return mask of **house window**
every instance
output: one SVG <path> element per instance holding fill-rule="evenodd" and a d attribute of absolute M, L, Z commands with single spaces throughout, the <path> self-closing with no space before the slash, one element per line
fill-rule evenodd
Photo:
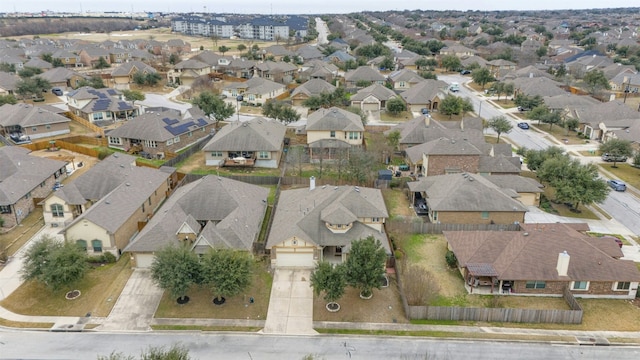
<path fill-rule="evenodd" d="M 335 138 L 336 136 L 336 135 L 335 131 L 330 131 L 330 136 L 331 138 Z"/>
<path fill-rule="evenodd" d="M 377 223 L 381 220 L 379 218 L 375 217 L 373 219 L 372 217 L 372 221 L 373 223 Z"/>
<path fill-rule="evenodd" d="M 119 137 L 108 137 L 109 141 L 109 144 L 116 145 L 122 145 L 122 139 Z"/>
<path fill-rule="evenodd" d="M 260 151 L 258 156 L 259 156 L 260 159 L 268 159 L 269 157 L 269 152 L 265 151 Z"/>
<path fill-rule="evenodd" d="M 188 137 L 192 137 L 193 133 L 191 131 L 189 132 L 188 133 Z"/>
<path fill-rule="evenodd" d="M 91 241 L 92 247 L 94 252 L 101 252 L 103 251 L 102 246 L 102 241 L 97 239 L 95 239 Z"/>
<path fill-rule="evenodd" d="M 546 286 L 546 282 L 544 281 L 527 281 L 525 287 L 528 289 L 544 289 Z"/>
<path fill-rule="evenodd" d="M 95 121 L 104 119 L 103 118 L 103 113 L 101 112 L 97 113 L 93 113 L 93 120 Z"/>
<path fill-rule="evenodd" d="M 23 198 L 28 199 L 31 197 L 31 193 L 29 191 L 25 196 L 25 197 Z"/>
<path fill-rule="evenodd" d="M 626 291 L 630 289 L 631 282 L 616 282 L 614 289 L 616 291 Z"/>
<path fill-rule="evenodd" d="M 32 127 L 32 132 L 37 132 L 37 127 Z"/>
<path fill-rule="evenodd" d="M 169 139 L 169 141 L 168 139 L 166 143 L 167 145 L 168 146 L 169 146 L 173 144 L 173 139 Z"/>
<path fill-rule="evenodd" d="M 44 127 L 47 129 L 51 129 L 51 125 L 48 124 Z"/>
<path fill-rule="evenodd" d="M 87 249 L 87 244 L 86 240 L 85 240 L 79 239 L 81 240 L 77 240 L 76 243 L 77 246 L 84 251 L 88 250 Z"/>
<path fill-rule="evenodd" d="M 352 140 L 356 140 L 360 138 L 359 136 L 359 132 L 349 132 L 349 139 Z"/>
<path fill-rule="evenodd" d="M 63 217 L 64 209 L 63 210 L 63 205 L 59 204 L 52 204 L 51 207 L 52 216 L 55 217 Z"/>
<path fill-rule="evenodd" d="M 157 142 L 152 140 L 145 140 L 144 142 L 146 147 L 151 148 L 157 148 Z"/>
<path fill-rule="evenodd" d="M 574 290 L 588 290 L 589 281 L 573 281 L 572 284 L 571 289 Z"/>
<path fill-rule="evenodd" d="M 180 142 L 180 137 L 179 136 L 174 138 L 174 143 L 176 143 Z"/>
<path fill-rule="evenodd" d="M 12 213 L 10 205 L 0 205 L 0 214 L 10 214 Z"/>
<path fill-rule="evenodd" d="M 481 218 L 484 219 L 488 219 L 489 217 L 489 212 L 487 211 L 482 211 L 481 214 Z"/>
<path fill-rule="evenodd" d="M 222 157 L 223 155 L 224 154 L 220 151 L 212 151 L 211 154 L 212 157 Z"/>
<path fill-rule="evenodd" d="M 144 202 L 141 207 L 141 210 L 144 214 L 145 210 L 145 207 Z"/>

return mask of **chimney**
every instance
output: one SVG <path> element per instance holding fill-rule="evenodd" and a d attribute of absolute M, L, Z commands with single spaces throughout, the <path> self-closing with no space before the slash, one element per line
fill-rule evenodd
<path fill-rule="evenodd" d="M 568 272 L 568 268 L 570 260 L 570 257 L 566 250 L 558 255 L 557 266 L 556 268 L 559 276 L 567 276 Z"/>
<path fill-rule="evenodd" d="M 315 178 L 316 177 L 312 176 L 310 178 L 310 186 L 309 190 L 311 191 L 315 189 Z"/>

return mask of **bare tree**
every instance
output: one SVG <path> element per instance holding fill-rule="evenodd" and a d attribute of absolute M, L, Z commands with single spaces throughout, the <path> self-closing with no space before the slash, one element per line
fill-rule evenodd
<path fill-rule="evenodd" d="M 420 266 L 416 265 L 410 265 L 402 272 L 403 286 L 407 299 L 408 304 L 414 306 L 422 306 L 426 305 L 438 296 L 440 288 L 433 274 Z"/>

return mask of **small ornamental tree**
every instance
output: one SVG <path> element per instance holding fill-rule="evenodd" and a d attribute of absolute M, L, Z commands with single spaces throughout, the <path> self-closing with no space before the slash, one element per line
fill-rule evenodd
<path fill-rule="evenodd" d="M 21 271 L 22 280 L 36 280 L 41 282 L 53 290 L 57 290 L 70 285 L 83 278 L 88 269 L 87 258 L 86 252 L 79 248 L 75 243 L 69 242 L 58 241 L 48 236 L 44 236 L 31 246 L 26 253 Z"/>
<path fill-rule="evenodd" d="M 380 289 L 381 285 L 381 280 L 385 274 L 385 264 L 387 255 L 379 240 L 376 240 L 372 235 L 367 238 L 353 241 L 351 247 L 346 263 L 346 278 L 348 284 L 359 289 L 363 297 L 368 297 L 372 295 L 372 288 Z"/>
<path fill-rule="evenodd" d="M 344 264 L 333 265 L 325 261 L 318 263 L 318 264 L 310 279 L 311 285 L 314 289 L 315 294 L 319 296 L 324 291 L 324 295 L 323 299 L 328 302 L 327 307 L 333 310 L 337 310 L 340 306 L 335 302 L 338 300 L 344 295 L 346 284 L 346 270 Z"/>
<path fill-rule="evenodd" d="M 503 116 L 498 116 L 491 119 L 488 124 L 490 128 L 494 130 L 498 135 L 496 143 L 499 143 L 500 137 L 501 134 L 510 132 L 512 130 L 513 126 L 510 121 Z"/>
<path fill-rule="evenodd" d="M 127 101 L 131 101 L 135 106 L 135 101 L 142 101 L 146 99 L 145 94 L 140 91 L 134 90 L 122 90 L 122 92 L 124 96 Z"/>
<path fill-rule="evenodd" d="M 406 110 L 406 105 L 403 100 L 399 97 L 393 97 L 386 102 L 386 107 L 387 111 L 388 111 L 395 116 L 399 115 L 400 113 Z"/>
<path fill-rule="evenodd" d="M 192 102 L 192 104 L 200 108 L 207 116 L 212 117 L 217 121 L 222 121 L 228 118 L 235 113 L 235 107 L 230 103 L 226 103 L 216 95 L 209 91 L 206 91 L 199 94 Z"/>
<path fill-rule="evenodd" d="M 157 252 L 151 266 L 151 277 L 159 287 L 170 292 L 173 298 L 177 298 L 179 303 L 184 303 L 188 301 L 186 294 L 191 285 L 200 283 L 200 279 L 201 269 L 198 256 L 190 250 L 187 245 L 170 245 Z"/>
<path fill-rule="evenodd" d="M 630 141 L 622 139 L 613 138 L 608 140 L 600 145 L 599 149 L 603 154 L 606 153 L 612 156 L 613 161 L 614 159 L 613 167 L 616 168 L 617 159 L 621 157 L 631 157 L 633 154 L 633 148 Z"/>
<path fill-rule="evenodd" d="M 225 297 L 232 297 L 243 291 L 251 282 L 253 270 L 253 265 L 251 256 L 248 252 L 229 249 L 212 249 L 202 257 L 203 283 L 211 289 L 216 297 L 215 304 L 221 304 L 225 301 Z"/>

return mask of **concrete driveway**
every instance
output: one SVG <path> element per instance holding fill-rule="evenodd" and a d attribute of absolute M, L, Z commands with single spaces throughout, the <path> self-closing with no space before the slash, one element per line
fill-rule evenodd
<path fill-rule="evenodd" d="M 154 284 L 149 270 L 136 269 L 129 279 L 111 312 L 102 325 L 97 328 L 100 330 L 119 331 L 149 331 L 152 319 L 162 297 L 163 291 Z"/>
<path fill-rule="evenodd" d="M 261 331 L 266 334 L 281 334 L 304 335 L 317 334 L 312 325 L 313 319 L 313 290 L 310 285 L 310 281 L 311 269 L 275 269 L 267 317 L 264 329 Z"/>

